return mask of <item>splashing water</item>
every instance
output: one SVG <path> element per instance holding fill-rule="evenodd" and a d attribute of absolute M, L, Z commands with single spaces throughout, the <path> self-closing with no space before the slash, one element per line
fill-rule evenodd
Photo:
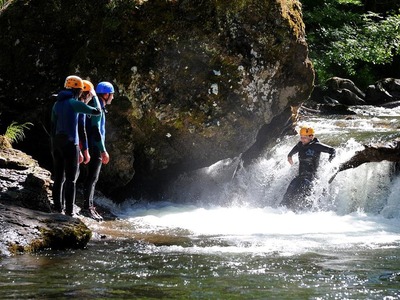
<path fill-rule="evenodd" d="M 238 158 L 224 160 L 209 167 L 181 177 L 170 189 L 167 201 L 152 203 L 132 200 L 118 205 L 104 198 L 96 198 L 97 203 L 110 209 L 119 218 L 114 221 L 88 223 L 93 230 L 106 236 L 105 240 L 94 237 L 86 251 L 48 252 L 41 254 L 19 256 L 0 260 L 0 289 L 11 298 L 19 299 L 26 298 L 95 298 L 120 299 L 124 298 L 209 299 L 399 299 L 400 265 L 400 180 L 392 171 L 393 165 L 387 162 L 365 164 L 339 173 L 330 185 L 328 181 L 341 163 L 347 160 L 368 141 L 390 141 L 398 136 L 397 125 L 400 114 L 400 108 L 388 110 L 380 108 L 362 107 L 354 109 L 358 114 L 350 118 L 309 118 L 303 122 L 314 127 L 321 142 L 334 146 L 337 150 L 337 157 L 329 164 L 327 155 L 322 154 L 318 177 L 310 199 L 314 205 L 310 211 L 295 213 L 279 205 L 290 181 L 297 174 L 298 162 L 292 167 L 287 161 L 286 155 L 297 141 L 299 137 L 288 137 L 279 141 L 275 147 L 247 168 L 236 169 L 240 162 Z"/>
<path fill-rule="evenodd" d="M 150 204 L 137 203 L 133 205 L 128 202 L 121 207 L 114 207 L 114 212 L 124 220 L 122 227 L 133 235 L 138 234 L 146 241 L 146 235 L 183 235 L 191 241 L 184 251 L 205 252 L 226 252 L 279 253 L 283 255 L 291 255 L 313 251 L 333 251 L 339 248 L 378 248 L 384 245 L 397 245 L 400 240 L 399 232 L 400 201 L 397 197 L 399 178 L 393 177 L 391 163 L 387 162 L 365 164 L 357 168 L 340 172 L 332 183 L 328 184 L 328 179 L 335 173 L 341 163 L 346 161 L 363 148 L 362 144 L 373 135 L 381 140 L 386 141 L 392 138 L 393 126 L 392 118 L 398 118 L 400 110 L 396 112 L 371 107 L 366 120 L 365 109 L 354 108 L 362 112 L 359 116 L 349 119 L 308 119 L 306 123 L 314 127 L 321 142 L 334 146 L 337 150 L 337 157 L 329 164 L 327 155 L 322 154 L 319 172 L 310 200 L 313 204 L 311 211 L 298 214 L 279 206 L 288 185 L 298 172 L 298 161 L 292 167 L 287 161 L 287 154 L 297 141 L 299 137 L 288 137 L 282 140 L 264 156 L 248 168 L 242 168 L 231 178 L 240 162 L 237 158 L 225 160 L 191 174 L 184 175 L 170 189 L 170 201 Z M 359 139 L 351 138 L 343 141 L 343 137 L 352 134 Z"/>

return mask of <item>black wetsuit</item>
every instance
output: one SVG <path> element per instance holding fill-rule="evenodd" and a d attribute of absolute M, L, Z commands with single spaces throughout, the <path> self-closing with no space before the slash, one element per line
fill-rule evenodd
<path fill-rule="evenodd" d="M 91 159 L 88 165 L 87 176 L 84 186 L 84 200 L 83 209 L 88 209 L 94 205 L 94 197 L 95 187 L 97 183 L 101 169 L 102 165 L 102 153 L 106 151 L 105 144 L 105 132 L 106 110 L 103 102 L 99 100 L 97 96 L 94 96 L 88 105 L 101 109 L 101 114 L 97 116 L 92 116 L 86 119 L 86 129 L 88 138 L 89 150 L 90 155 Z"/>
<path fill-rule="evenodd" d="M 51 119 L 52 123 L 51 136 L 52 153 L 54 165 L 54 181 L 52 193 L 55 210 L 61 212 L 65 203 L 65 213 L 69 215 L 73 214 L 73 206 L 75 201 L 76 185 L 76 181 L 78 176 L 79 164 L 79 154 L 78 117 L 80 113 L 86 114 L 99 115 L 101 110 L 89 106 L 84 103 L 77 100 L 77 95 L 71 90 L 60 91 L 57 97 L 57 100 L 53 106 Z"/>
<path fill-rule="evenodd" d="M 299 175 L 291 181 L 281 203 L 281 204 L 292 208 L 302 208 L 302 201 L 306 196 L 310 195 L 312 182 L 316 175 L 319 164 L 321 152 L 328 153 L 330 162 L 335 157 L 336 153 L 335 149 L 319 142 L 316 137 L 312 141 L 304 145 L 300 142 L 297 143 L 289 153 L 287 157 L 290 157 L 297 153 L 299 157 Z"/>
<path fill-rule="evenodd" d="M 320 156 L 321 152 L 329 153 L 329 162 L 335 157 L 336 153 L 335 149 L 329 146 L 320 143 L 318 139 L 314 138 L 312 141 L 305 145 L 300 142 L 297 143 L 289 153 L 287 157 L 290 157 L 297 153 L 299 157 L 299 176 L 306 177 L 310 179 L 314 178 L 317 171 L 319 164 Z"/>

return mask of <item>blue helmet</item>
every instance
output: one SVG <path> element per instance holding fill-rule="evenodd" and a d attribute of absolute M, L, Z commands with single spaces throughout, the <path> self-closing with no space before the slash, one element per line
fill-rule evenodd
<path fill-rule="evenodd" d="M 107 82 L 103 81 L 105 82 L 100 82 L 97 86 L 95 91 L 97 92 L 95 93 L 101 94 L 114 93 L 114 89 L 113 85 L 109 82 Z"/>

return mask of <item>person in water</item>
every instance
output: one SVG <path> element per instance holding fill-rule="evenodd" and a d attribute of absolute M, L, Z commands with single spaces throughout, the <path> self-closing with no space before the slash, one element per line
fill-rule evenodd
<path fill-rule="evenodd" d="M 98 84 L 95 91 L 97 95 L 93 97 L 89 104 L 90 105 L 101 109 L 101 114 L 98 116 L 87 116 L 86 123 L 91 160 L 88 166 L 88 173 L 84 187 L 84 201 L 82 213 L 84 215 L 92 218 L 100 222 L 103 218 L 99 215 L 94 206 L 94 200 L 93 202 L 95 187 L 98 180 L 102 164 L 107 164 L 110 158 L 105 146 L 105 137 L 106 133 L 105 129 L 106 115 L 107 112 L 105 108 L 106 105 L 110 105 L 114 96 L 114 88 L 112 84 L 104 81 Z"/>
<path fill-rule="evenodd" d="M 57 212 L 61 213 L 65 203 L 65 215 L 73 216 L 73 209 L 76 193 L 76 182 L 79 172 L 79 160 L 80 154 L 78 128 L 78 117 L 81 113 L 85 114 L 100 115 L 100 109 L 92 107 L 78 100 L 84 86 L 81 78 L 77 76 L 73 75 L 67 77 L 64 84 L 65 89 L 58 93 L 57 100 L 53 105 L 51 117 L 51 146 L 54 168 L 54 182 L 52 192 L 54 207 Z"/>
<path fill-rule="evenodd" d="M 315 136 L 315 132 L 313 128 L 309 127 L 302 127 L 300 130 L 300 140 L 291 150 L 288 155 L 288 162 L 293 166 L 293 160 L 292 156 L 298 153 L 299 161 L 299 174 L 291 181 L 283 198 L 281 205 L 296 209 L 297 210 L 311 207 L 308 203 L 304 203 L 305 198 L 311 194 L 312 183 L 316 176 L 319 164 L 321 152 L 328 153 L 329 155 L 329 163 L 335 157 L 336 153 L 335 149 L 327 145 L 322 144 Z"/>

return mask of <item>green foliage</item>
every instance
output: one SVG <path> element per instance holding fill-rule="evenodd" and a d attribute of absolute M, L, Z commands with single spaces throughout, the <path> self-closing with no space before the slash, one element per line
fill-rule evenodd
<path fill-rule="evenodd" d="M 366 1 L 354 0 L 302 0 L 307 36 L 310 52 L 310 57 L 313 61 L 317 77 L 317 83 L 323 82 L 330 77 L 339 76 L 352 79 L 361 86 L 365 86 L 378 79 L 387 75 L 382 72 L 384 66 L 387 74 L 395 73 L 390 67 L 396 56 L 400 56 L 400 15 L 394 11 L 399 8 L 399 4 L 387 5 L 385 14 L 380 14 L 364 11 Z"/>
<path fill-rule="evenodd" d="M 12 122 L 7 128 L 7 129 L 4 135 L 9 141 L 11 143 L 22 141 L 25 137 L 24 129 L 30 129 L 29 126 L 33 126 L 33 124 L 29 122 L 27 122 L 23 124 L 19 124 L 16 122 Z"/>
<path fill-rule="evenodd" d="M 373 64 L 386 64 L 391 62 L 395 54 L 400 54 L 400 15 L 395 15 L 385 18 L 381 18 L 376 14 L 370 13 L 363 16 L 364 22 L 362 27 L 351 24 L 345 24 L 342 28 L 333 30 L 329 34 L 331 42 L 330 50 L 326 53 L 327 59 L 343 67 L 348 74 L 355 75 L 357 63 L 360 61 Z"/>

